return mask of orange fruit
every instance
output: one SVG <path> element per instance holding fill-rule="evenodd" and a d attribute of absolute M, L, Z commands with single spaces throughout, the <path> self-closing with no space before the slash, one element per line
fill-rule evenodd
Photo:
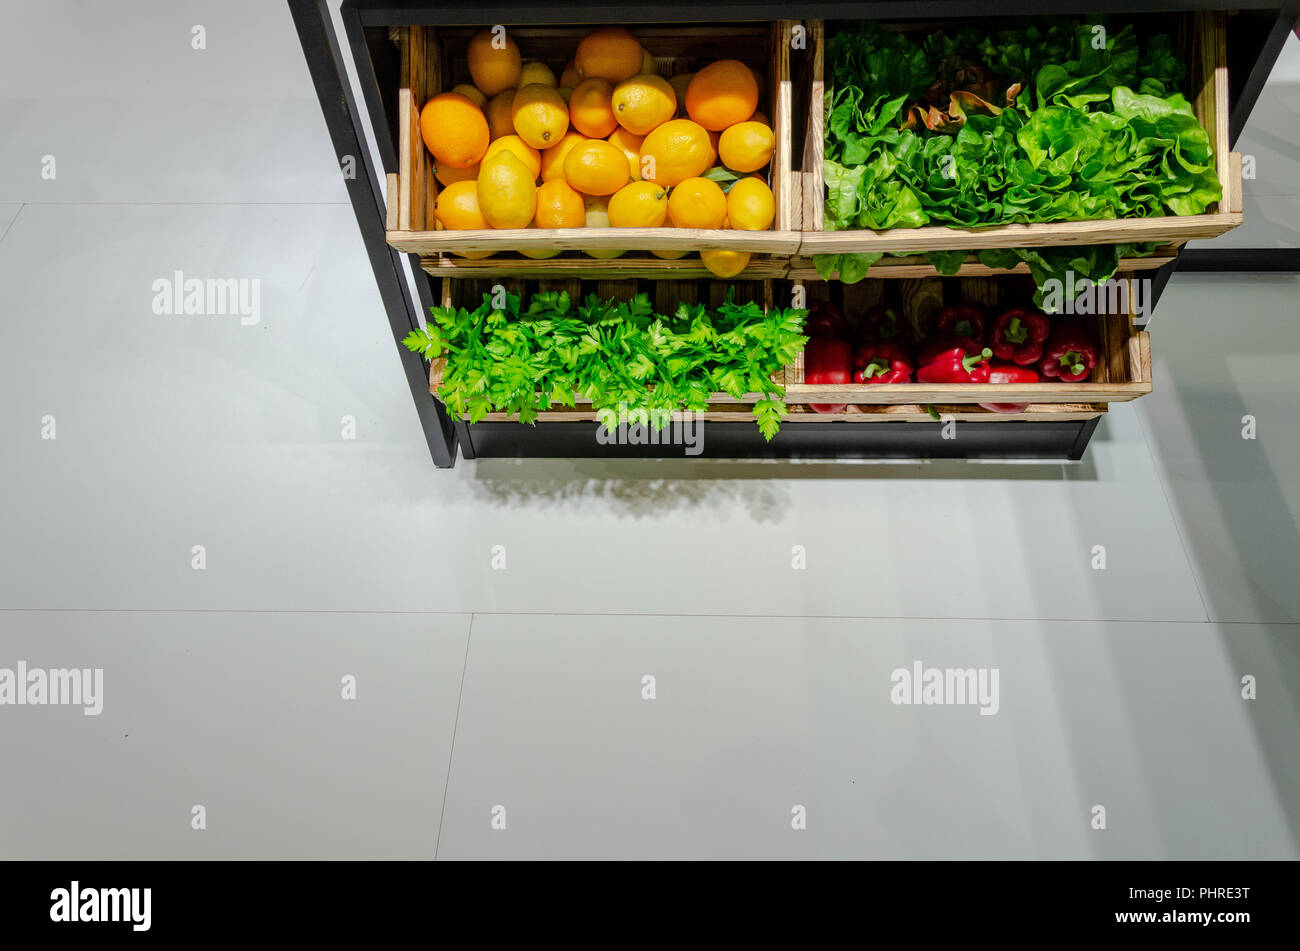
<path fill-rule="evenodd" d="M 687 88 L 686 107 L 688 116 L 707 129 L 719 132 L 731 125 L 747 120 L 757 109 L 759 92 L 758 85 L 751 70 L 738 60 L 722 60 L 710 64 L 697 72 Z"/>
<path fill-rule="evenodd" d="M 535 221 L 537 228 L 576 228 L 585 226 L 585 197 L 574 189 L 563 179 L 555 179 L 546 182 L 538 188 Z"/>
<path fill-rule="evenodd" d="M 570 60 L 565 66 L 558 83 L 560 87 L 576 88 L 582 79 L 573 60 Z"/>
<path fill-rule="evenodd" d="M 465 168 L 454 168 L 449 166 L 437 165 L 435 172 L 437 180 L 446 187 L 459 181 L 474 181 L 477 177 L 481 163 L 475 163 Z"/>
<path fill-rule="evenodd" d="M 719 157 L 726 167 L 738 172 L 753 172 L 766 166 L 772 157 L 776 143 L 773 130 L 762 122 L 746 121 L 730 126 L 721 133 L 718 148 Z"/>
<path fill-rule="evenodd" d="M 457 93 L 447 92 L 431 98 L 422 109 L 420 119 L 422 139 L 439 164 L 464 169 L 480 160 L 488 144 L 488 126 L 482 111 L 468 98 Z"/>
<path fill-rule="evenodd" d="M 657 127 L 645 136 L 640 153 L 641 167 L 644 178 L 662 185 L 673 186 L 687 179 L 701 175 L 712 163 L 712 151 L 706 130 L 690 119 L 672 119 Z"/>
<path fill-rule="evenodd" d="M 694 76 L 694 73 L 682 73 L 668 79 L 669 84 L 673 88 L 677 101 L 676 115 L 680 117 L 685 115 L 685 104 L 686 92 L 690 82 Z"/>
<path fill-rule="evenodd" d="M 540 174 L 541 162 L 541 156 L 539 151 L 528 144 L 517 135 L 508 135 L 494 140 L 490 143 L 481 160 L 480 165 L 499 152 L 505 150 L 512 152 L 532 173 L 534 180 Z"/>
<path fill-rule="evenodd" d="M 759 122 L 770 127 L 773 126 L 771 122 L 762 110 L 755 110 L 755 112 L 751 115 L 747 121 L 755 122 Z"/>
<path fill-rule="evenodd" d="M 490 228 L 479 207 L 475 181 L 466 180 L 450 184 L 438 194 L 435 204 L 435 219 L 445 230 L 469 230 Z M 459 252 L 459 256 L 471 259 L 480 259 L 489 256 L 491 252 Z"/>
<path fill-rule="evenodd" d="M 640 72 L 643 60 L 643 47 L 632 33 L 623 27 L 604 27 L 592 31 L 579 43 L 574 59 L 577 70 L 583 78 L 598 77 L 618 82 Z"/>
<path fill-rule="evenodd" d="M 486 105 L 487 97 L 476 87 L 471 84 L 459 84 L 453 87 L 451 91 L 463 95 L 472 101 L 481 109 Z"/>
<path fill-rule="evenodd" d="M 706 178 L 694 177 L 683 181 L 673 188 L 668 205 L 668 215 L 674 227 L 713 229 L 720 228 L 727 215 L 727 197 L 718 184 Z"/>
<path fill-rule="evenodd" d="M 435 217 L 445 230 L 458 230 L 485 229 L 490 227 L 480 210 L 475 183 L 469 180 L 454 183 L 446 187 L 437 195 L 435 203 Z"/>
<path fill-rule="evenodd" d="M 519 49 L 513 40 L 501 30 L 485 28 L 477 32 L 471 39 L 467 48 L 468 67 L 475 86 L 487 97 L 492 97 L 519 84 L 522 68 L 522 61 Z"/>
<path fill-rule="evenodd" d="M 707 269 L 717 277 L 725 279 L 734 277 L 741 273 L 747 265 L 750 257 L 750 253 L 728 250 L 702 250 L 700 254 L 701 259 Z"/>
<path fill-rule="evenodd" d="M 590 138 L 605 138 L 619 125 L 610 102 L 614 87 L 608 79 L 596 77 L 583 80 L 574 90 L 569 101 L 569 114 L 571 126 Z"/>
<path fill-rule="evenodd" d="M 639 152 L 644 138 L 644 135 L 635 135 L 620 125 L 608 136 L 607 141 L 621 149 L 628 158 L 630 174 L 633 180 L 641 180 Z"/>
<path fill-rule="evenodd" d="M 576 131 L 571 130 L 563 136 L 559 143 L 546 149 L 541 152 L 540 175 L 544 182 L 564 178 L 563 163 L 569 151 L 580 142 L 588 141 L 587 137 Z"/>
<path fill-rule="evenodd" d="M 661 77 L 651 74 L 639 74 L 619 83 L 612 92 L 611 103 L 616 120 L 624 128 L 637 135 L 644 135 L 674 116 L 677 103 L 676 95 L 671 85 Z"/>
<path fill-rule="evenodd" d="M 628 161 L 622 150 L 609 142 L 593 139 L 575 145 L 569 152 L 564 161 L 565 180 L 575 189 L 588 195 L 599 196 L 612 195 L 630 181 Z"/>
<path fill-rule="evenodd" d="M 756 177 L 746 177 L 735 182 L 727 194 L 727 216 L 730 222 L 730 227 L 737 230 L 767 230 L 771 225 L 774 218 L 775 209 L 773 193 L 766 183 Z"/>
<path fill-rule="evenodd" d="M 489 100 L 483 111 L 489 127 L 490 138 L 494 139 L 516 133 L 513 124 L 512 111 L 513 101 L 518 90 L 512 87 L 498 94 Z"/>
<path fill-rule="evenodd" d="M 662 187 L 651 182 L 639 181 L 625 185 L 612 195 L 607 208 L 611 226 L 620 227 L 656 228 L 662 225 L 666 219 L 668 211 L 668 191 Z"/>
<path fill-rule="evenodd" d="M 676 260 L 685 256 L 690 252 L 686 250 L 676 251 L 653 250 L 649 253 L 659 258 L 666 260 Z"/>
<path fill-rule="evenodd" d="M 512 103 L 512 120 L 515 131 L 527 143 L 537 149 L 547 148 L 559 142 L 569 127 L 569 108 L 555 88 L 538 83 L 520 87 Z"/>

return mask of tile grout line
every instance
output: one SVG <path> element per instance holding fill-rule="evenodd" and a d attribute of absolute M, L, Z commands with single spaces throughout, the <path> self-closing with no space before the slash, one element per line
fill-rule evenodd
<path fill-rule="evenodd" d="M 27 204 L 28 203 L 20 203 L 17 211 L 6 227 L 3 233 L 0 233 L 0 243 L 2 243 L 4 239 L 12 228 L 22 213 Z"/>
<path fill-rule="evenodd" d="M 1279 626 L 1300 626 L 1300 620 L 1221 620 L 1217 619 L 1185 620 L 1162 618 L 1120 617 L 969 616 L 813 614 L 652 612 L 642 611 L 543 611 L 535 610 L 491 611 L 458 610 L 454 611 L 349 609 L 333 610 L 311 609 L 197 609 L 175 608 L 164 609 L 100 608 L 27 608 L 0 607 L 0 613 L 54 613 L 221 614 L 348 615 L 390 615 L 443 616 L 478 615 L 512 617 L 605 617 L 609 618 L 648 617 L 753 620 L 758 619 L 789 620 L 906 621 L 940 621 L 1030 623 L 1035 622 L 1117 624 L 1186 624 L 1209 623 Z"/>
<path fill-rule="evenodd" d="M 462 665 L 462 670 L 458 692 L 457 706 L 453 724 L 453 733 L 449 750 L 448 763 L 435 846 L 434 861 L 437 861 L 448 795 L 452 766 L 454 759 L 454 749 L 458 727 L 463 691 L 474 622 L 477 613 L 471 612 L 467 634 L 466 647 Z"/>
<path fill-rule="evenodd" d="M 1156 472 L 1159 485 L 1183 552 L 1184 558 L 1203 609 L 1205 623 L 1220 623 L 1211 618 L 1207 601 L 1202 588 L 1196 565 L 1189 551 L 1182 524 L 1173 504 L 1166 486 L 1165 469 L 1157 457 L 1157 453 L 1149 434 L 1145 412 L 1134 406 L 1136 416 L 1151 459 Z"/>

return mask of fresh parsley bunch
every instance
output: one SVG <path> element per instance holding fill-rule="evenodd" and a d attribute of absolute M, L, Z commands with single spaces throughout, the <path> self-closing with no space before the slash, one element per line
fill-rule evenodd
<path fill-rule="evenodd" d="M 748 393 L 763 394 L 752 410 L 760 431 L 770 441 L 786 414 L 783 389 L 771 376 L 794 361 L 807 339 L 801 332 L 806 310 L 774 309 L 766 313 L 757 302 L 735 303 L 732 292 L 715 312 L 702 305 L 681 304 L 672 315 L 655 314 L 646 294 L 621 303 L 591 295 L 578 305 L 565 292 L 532 294 L 525 308 L 519 295 L 505 294 L 505 307 L 496 309 L 488 293 L 477 308 L 434 307 L 426 328 L 409 333 L 403 345 L 428 359 L 447 358 L 439 394 L 449 411 L 474 423 L 494 411 L 518 414 L 521 422 L 533 424 L 539 412 L 557 405 L 574 407 L 578 396 L 587 399 L 608 429 L 617 424 L 620 408 L 625 408 L 629 419 L 662 428 L 673 410 L 706 411 L 710 393 L 721 391 L 738 400 Z"/>

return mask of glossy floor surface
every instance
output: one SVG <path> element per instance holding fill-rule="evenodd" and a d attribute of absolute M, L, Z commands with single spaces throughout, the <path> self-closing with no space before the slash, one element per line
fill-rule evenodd
<path fill-rule="evenodd" d="M 1300 277 L 1188 274 L 1174 278 L 1152 322 L 1155 393 L 1113 407 L 1081 465 L 875 465 L 489 460 L 432 468 L 291 23 L 280 3 L 136 3 L 138 16 L 76 2 L 0 4 L 0 353 L 0 446 L 0 666 L 103 669 L 102 714 L 67 706 L 0 706 L 0 857 L 1293 857 L 1300 850 Z M 1293 244 L 1300 222 L 1295 121 L 1268 121 L 1295 109 L 1300 53 L 1294 40 L 1247 136 L 1259 159 L 1237 245 Z M 176 275 L 258 281 L 257 306 L 241 316 L 171 316 L 156 298 Z M 997 671 L 997 689 L 977 704 L 897 704 L 899 681 L 916 666 Z"/>

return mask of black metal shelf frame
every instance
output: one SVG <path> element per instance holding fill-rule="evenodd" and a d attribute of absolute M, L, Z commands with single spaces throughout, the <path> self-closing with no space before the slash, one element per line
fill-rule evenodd
<path fill-rule="evenodd" d="M 413 281 L 409 281 L 399 253 L 385 243 L 386 174 L 398 171 L 392 120 L 383 90 L 396 88 L 398 62 L 387 36 L 389 27 L 412 25 L 485 25 L 497 23 L 602 23 L 847 18 L 914 19 L 1042 15 L 1038 0 L 877 0 L 873 2 L 767 2 L 751 0 L 718 0 L 704 7 L 695 0 L 634 0 L 574 0 L 553 4 L 482 1 L 472 5 L 437 5 L 425 0 L 343 0 L 340 11 L 351 60 L 382 166 L 376 169 L 344 55 L 331 19 L 329 0 L 287 0 L 339 164 L 350 156 L 357 172 L 345 182 L 432 460 L 437 467 L 453 467 L 458 453 L 465 456 L 579 456 L 596 454 L 595 423 L 549 423 L 535 429 L 513 423 L 481 423 L 471 426 L 451 417 L 429 391 L 425 362 L 399 343 L 435 302 L 432 285 L 415 255 L 408 255 Z M 794 455 L 860 457 L 942 455 L 928 431 L 939 424 L 892 422 L 788 423 L 774 442 L 767 445 L 750 424 L 711 424 L 708 456 L 744 458 L 779 458 Z M 1229 37 L 1230 139 L 1234 144 L 1300 12 L 1300 0 L 1237 0 Z M 964 424 L 961 457 L 1080 458 L 1099 420 L 1071 422 L 1006 421 Z M 1154 273 L 1156 300 L 1177 266 L 1192 270 L 1287 270 L 1300 268 L 1300 251 L 1189 250 Z M 1082 3 L 1067 0 L 1055 13 L 1140 13 L 1224 9 L 1224 0 L 1088 0 Z M 629 447 L 636 454 L 659 455 L 652 447 Z"/>

